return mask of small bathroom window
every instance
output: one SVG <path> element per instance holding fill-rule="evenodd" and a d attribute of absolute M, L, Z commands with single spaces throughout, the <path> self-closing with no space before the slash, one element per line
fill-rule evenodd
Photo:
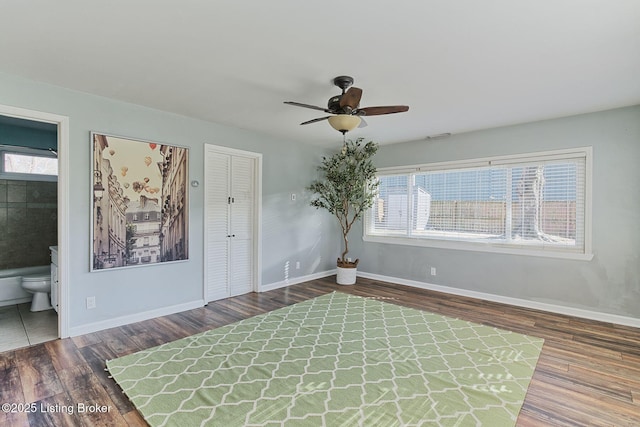
<path fill-rule="evenodd" d="M 43 150 L 31 149 L 22 147 L 0 146 L 0 179 L 21 180 L 57 181 L 58 169 L 58 160 L 55 153 Z"/>

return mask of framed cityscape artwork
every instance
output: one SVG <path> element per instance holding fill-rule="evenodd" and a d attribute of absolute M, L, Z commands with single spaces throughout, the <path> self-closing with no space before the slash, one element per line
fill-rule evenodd
<path fill-rule="evenodd" d="M 188 148 L 91 132 L 92 148 L 92 238 L 91 271 L 149 265 L 188 260 Z"/>

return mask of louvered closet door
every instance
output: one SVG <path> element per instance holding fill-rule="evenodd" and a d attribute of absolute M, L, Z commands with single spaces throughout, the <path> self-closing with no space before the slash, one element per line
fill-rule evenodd
<path fill-rule="evenodd" d="M 205 196 L 206 236 L 206 257 L 205 276 L 206 300 L 210 301 L 247 293 L 253 290 L 254 248 L 255 188 L 255 159 L 248 157 L 229 155 L 207 148 L 205 166 L 206 192 Z"/>
<path fill-rule="evenodd" d="M 229 297 L 229 237 L 230 206 L 228 200 L 230 189 L 230 171 L 231 167 L 230 156 L 207 151 L 205 169 L 206 189 L 205 200 L 206 206 L 206 266 L 206 300 L 211 301 Z"/>
<path fill-rule="evenodd" d="M 230 228 L 232 237 L 230 239 L 230 296 L 241 295 L 252 291 L 253 280 L 252 276 L 253 266 L 252 262 L 253 234 L 254 160 L 244 157 L 232 156 L 231 161 L 231 192 L 232 202 L 230 206 Z"/>

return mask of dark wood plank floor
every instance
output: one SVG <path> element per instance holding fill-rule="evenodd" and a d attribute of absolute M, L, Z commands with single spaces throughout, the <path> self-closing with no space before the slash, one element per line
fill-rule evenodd
<path fill-rule="evenodd" d="M 58 340 L 0 354 L 0 403 L 30 404 L 34 412 L 0 412 L 0 426 L 145 426 L 144 421 L 104 370 L 105 360 L 124 355 L 318 296 L 336 290 L 367 297 L 374 297 L 390 302 L 544 338 L 545 343 L 518 421 L 518 426 L 640 426 L 640 329 L 609 324 L 417 289 L 359 278 L 356 285 L 349 287 L 335 285 L 331 277 L 260 294 L 249 294 L 212 303 L 206 307 L 68 339 Z"/>

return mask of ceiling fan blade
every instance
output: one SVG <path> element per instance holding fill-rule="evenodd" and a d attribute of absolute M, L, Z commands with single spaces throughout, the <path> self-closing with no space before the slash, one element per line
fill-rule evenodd
<path fill-rule="evenodd" d="M 328 109 L 312 105 L 296 102 L 290 101 L 286 101 L 283 103 L 290 105 L 307 108 L 321 111 L 329 113 L 332 112 L 328 110 Z"/>
<path fill-rule="evenodd" d="M 361 120 L 359 125 L 358 128 L 363 128 L 369 125 L 368 124 L 361 116 L 360 119 Z"/>
<path fill-rule="evenodd" d="M 327 116 L 323 117 L 314 119 L 304 122 L 300 123 L 300 125 L 304 125 L 313 123 L 329 119 L 330 116 Z"/>
<path fill-rule="evenodd" d="M 378 115 L 391 114 L 396 113 L 405 112 L 409 110 L 409 106 L 399 105 L 394 106 L 385 106 L 367 107 L 358 109 L 356 114 L 359 115 L 371 116 Z"/>
<path fill-rule="evenodd" d="M 340 100 L 340 108 L 349 107 L 353 110 L 356 109 L 360 101 L 362 94 L 362 89 L 355 87 L 350 87 L 342 96 Z"/>

